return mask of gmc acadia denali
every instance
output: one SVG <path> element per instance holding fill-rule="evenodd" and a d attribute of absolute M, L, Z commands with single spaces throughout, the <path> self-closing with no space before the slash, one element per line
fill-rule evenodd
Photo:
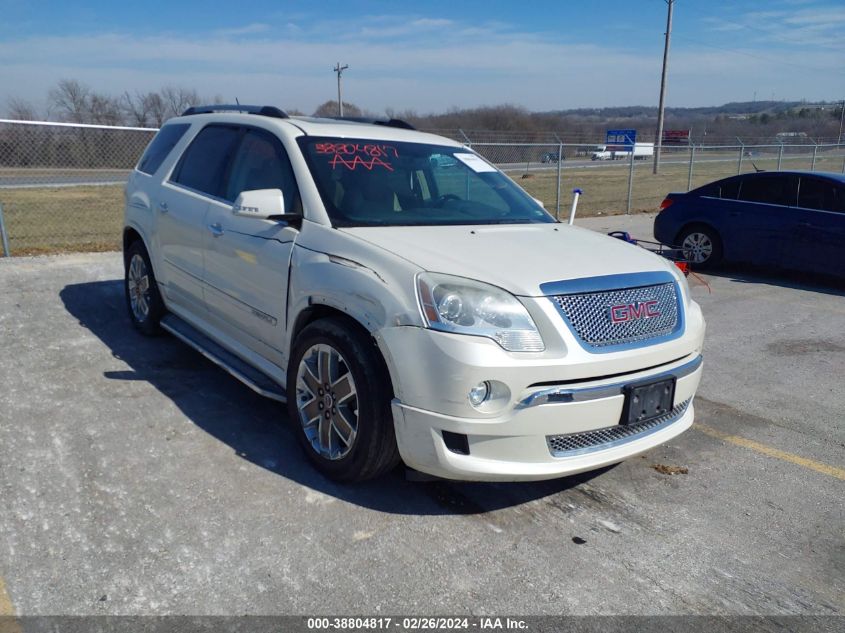
<path fill-rule="evenodd" d="M 163 125 L 127 182 L 124 235 L 125 289 L 130 317 L 138 331 L 151 335 L 164 329 L 195 348 L 261 394 L 287 403 L 288 417 L 308 457 L 321 472 L 335 480 L 356 481 L 379 476 L 403 461 L 409 467 L 440 477 L 469 480 L 536 480 L 558 477 L 615 463 L 675 437 L 693 424 L 693 399 L 701 374 L 704 321 L 683 276 L 671 262 L 619 240 L 560 223 L 510 179 L 470 149 L 448 139 L 415 131 L 404 122 L 293 117 L 272 106 L 196 106 Z"/>

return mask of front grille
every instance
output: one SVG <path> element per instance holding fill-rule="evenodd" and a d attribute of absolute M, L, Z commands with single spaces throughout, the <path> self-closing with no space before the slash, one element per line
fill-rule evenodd
<path fill-rule="evenodd" d="M 680 328 L 679 306 L 675 283 L 669 282 L 654 285 L 605 291 L 552 296 L 555 302 L 562 312 L 574 333 L 588 346 L 596 348 L 643 342 L 671 334 Z"/>
<path fill-rule="evenodd" d="M 572 434 L 547 436 L 547 441 L 552 457 L 568 457 L 573 455 L 607 449 L 613 446 L 635 440 L 665 428 L 678 420 L 684 414 L 691 400 L 687 399 L 662 416 L 643 422 L 627 425 L 618 425 L 601 429 Z"/>

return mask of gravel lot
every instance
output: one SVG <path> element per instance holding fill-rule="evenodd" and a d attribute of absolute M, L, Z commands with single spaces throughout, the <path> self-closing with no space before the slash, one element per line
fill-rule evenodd
<path fill-rule="evenodd" d="M 0 260 L 0 614 L 266 614 L 842 614 L 845 609 L 845 512 L 842 499 L 845 474 L 845 290 L 788 276 L 769 277 L 738 270 L 705 276 L 710 286 L 692 283 L 708 322 L 704 379 L 696 402 L 697 426 L 671 443 L 601 473 L 536 484 L 409 483 L 401 472 L 365 485 L 341 486 L 325 481 L 308 466 L 285 425 L 281 406 L 258 396 L 172 337 L 146 340 L 132 331 L 123 305 L 120 255 L 108 253 Z M 650 216 L 587 218 L 581 224 L 600 230 L 628 228 L 637 236 L 650 236 Z"/>

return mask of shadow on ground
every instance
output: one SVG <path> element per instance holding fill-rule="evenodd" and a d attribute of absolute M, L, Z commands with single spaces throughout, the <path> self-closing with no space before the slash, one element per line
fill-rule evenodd
<path fill-rule="evenodd" d="M 270 471 L 325 494 L 378 511 L 402 514 L 477 514 L 517 505 L 564 491 L 590 479 L 603 471 L 543 482 L 521 483 L 462 483 L 442 481 L 422 482 L 407 481 L 403 467 L 376 481 L 350 485 L 339 485 L 324 478 L 309 464 L 288 426 L 284 405 L 258 395 L 189 347 L 169 336 L 144 338 L 131 327 L 124 303 L 122 281 L 113 280 L 69 285 L 59 293 L 67 311 L 104 343 L 116 357 L 132 368 L 124 371 L 108 371 L 103 373 L 103 390 L 107 397 L 110 381 L 140 380 L 148 382 L 174 402 L 186 417 L 203 430 L 231 447 L 238 456 Z"/>
<path fill-rule="evenodd" d="M 786 288 L 810 291 L 835 296 L 845 296 L 845 279 L 831 276 L 784 270 L 746 264 L 726 264 L 715 269 L 707 270 L 706 275 L 727 279 L 739 284 L 764 284 Z"/>

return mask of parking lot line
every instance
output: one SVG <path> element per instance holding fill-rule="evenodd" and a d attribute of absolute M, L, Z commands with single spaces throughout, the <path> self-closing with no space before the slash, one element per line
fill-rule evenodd
<path fill-rule="evenodd" d="M 11 616 L 15 615 L 14 607 L 8 594 L 4 580 L 2 576 L 0 576 L 0 617 L 5 616 Z"/>
<path fill-rule="evenodd" d="M 845 469 L 839 468 L 777 449 L 773 447 L 739 436 L 723 432 L 707 425 L 696 422 L 694 428 L 706 434 L 741 447 L 747 448 L 768 456 L 798 465 L 820 473 L 840 479 L 845 481 Z"/>

